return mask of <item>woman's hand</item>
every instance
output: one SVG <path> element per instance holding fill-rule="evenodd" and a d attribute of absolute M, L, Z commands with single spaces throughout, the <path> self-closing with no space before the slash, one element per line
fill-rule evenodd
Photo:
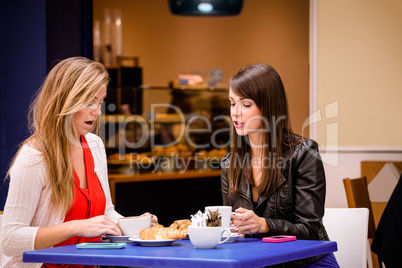
<path fill-rule="evenodd" d="M 231 216 L 232 225 L 236 226 L 238 227 L 232 230 L 233 232 L 237 232 L 243 234 L 266 233 L 270 230 L 268 224 L 264 218 L 258 216 L 253 212 L 255 211 L 244 209 L 246 208 L 239 207 L 239 208 L 235 210 L 235 214 Z"/>
<path fill-rule="evenodd" d="M 154 215 L 148 212 L 145 213 L 141 215 L 140 216 L 140 217 L 151 216 L 151 227 L 158 224 L 158 220 L 157 216 Z"/>
<path fill-rule="evenodd" d="M 71 221 L 72 224 L 74 224 L 77 231 L 75 236 L 88 237 L 95 237 L 100 236 L 105 234 L 108 235 L 118 236 L 122 236 L 122 233 L 119 227 L 109 218 L 104 215 L 100 215 L 89 219 Z"/>
<path fill-rule="evenodd" d="M 122 234 L 120 228 L 109 218 L 104 215 L 100 215 L 89 219 L 81 220 L 74 220 L 62 223 L 57 225 L 44 227 L 40 227 L 37 232 L 35 240 L 35 249 L 39 249 L 48 248 L 60 243 L 70 238 L 75 236 L 88 237 L 98 237 L 104 234 L 116 236 L 121 236 Z"/>

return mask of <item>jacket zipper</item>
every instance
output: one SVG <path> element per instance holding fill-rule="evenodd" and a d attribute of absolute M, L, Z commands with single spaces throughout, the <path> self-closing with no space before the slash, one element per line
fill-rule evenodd
<path fill-rule="evenodd" d="M 275 219 L 277 219 L 277 198 L 278 192 L 276 189 L 275 198 L 274 211 L 275 215 Z"/>
<path fill-rule="evenodd" d="M 252 202 L 249 197 L 246 196 L 242 194 L 239 194 L 239 195 L 248 201 L 252 208 L 253 207 L 254 209 L 254 206 Z"/>

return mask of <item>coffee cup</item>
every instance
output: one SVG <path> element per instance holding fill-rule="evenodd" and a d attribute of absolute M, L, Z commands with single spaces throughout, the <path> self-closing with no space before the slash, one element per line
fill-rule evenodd
<path fill-rule="evenodd" d="M 217 227 L 206 227 L 188 226 L 188 232 L 189 238 L 192 244 L 195 248 L 202 249 L 214 249 L 220 244 L 224 243 L 229 240 L 231 236 L 231 232 L 229 228 Z M 227 236 L 223 239 L 222 239 L 224 232 L 227 232 Z"/>
<path fill-rule="evenodd" d="M 131 216 L 133 217 L 129 217 L 119 218 L 118 221 L 119 226 L 123 234 L 123 236 L 138 236 L 141 230 L 146 229 L 151 227 L 151 216 L 143 216 L 145 217 L 137 216 Z"/>
<path fill-rule="evenodd" d="M 208 216 L 210 213 L 211 212 L 216 212 L 218 209 L 221 216 L 221 226 L 224 228 L 230 228 L 231 217 L 233 213 L 232 212 L 232 207 L 230 206 L 208 206 L 206 207 L 205 208 L 205 212 Z"/>

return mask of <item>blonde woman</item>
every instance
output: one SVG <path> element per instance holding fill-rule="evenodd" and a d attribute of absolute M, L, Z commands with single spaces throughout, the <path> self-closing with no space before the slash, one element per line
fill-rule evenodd
<path fill-rule="evenodd" d="M 24 141 L 14 159 L 8 174 L 10 179 L 8 197 L 5 205 L 0 239 L 3 252 L 0 267 L 61 267 L 50 264 L 22 263 L 22 255 L 25 251 L 99 240 L 103 234 L 119 236 L 123 234 L 116 223 L 118 218 L 123 216 L 116 212 L 111 200 L 108 182 L 106 156 L 104 146 L 100 138 L 92 133 L 98 130 L 98 117 L 101 113 L 101 106 L 106 96 L 106 87 L 110 78 L 103 65 L 81 57 L 74 57 L 59 62 L 49 73 L 31 107 L 31 121 L 32 135 Z M 157 217 L 148 213 L 144 214 L 152 216 L 153 224 L 157 223 Z M 62 267 L 79 267 L 66 265 Z"/>

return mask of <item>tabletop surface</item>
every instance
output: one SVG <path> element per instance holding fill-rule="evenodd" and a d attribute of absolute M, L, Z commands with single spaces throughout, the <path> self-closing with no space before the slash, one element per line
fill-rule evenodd
<path fill-rule="evenodd" d="M 77 249 L 75 245 L 44 249 L 24 252 L 23 257 L 23 262 L 56 263 L 121 266 L 162 267 L 257 267 L 271 265 L 333 252 L 337 250 L 337 244 L 333 241 L 323 241 L 301 240 L 279 243 L 264 243 L 261 239 L 247 238 L 239 238 L 233 243 L 220 244 L 216 249 L 195 249 L 189 240 L 181 240 L 175 241 L 171 246 L 155 247 L 142 246 L 136 243 L 131 243 L 122 249 Z"/>

